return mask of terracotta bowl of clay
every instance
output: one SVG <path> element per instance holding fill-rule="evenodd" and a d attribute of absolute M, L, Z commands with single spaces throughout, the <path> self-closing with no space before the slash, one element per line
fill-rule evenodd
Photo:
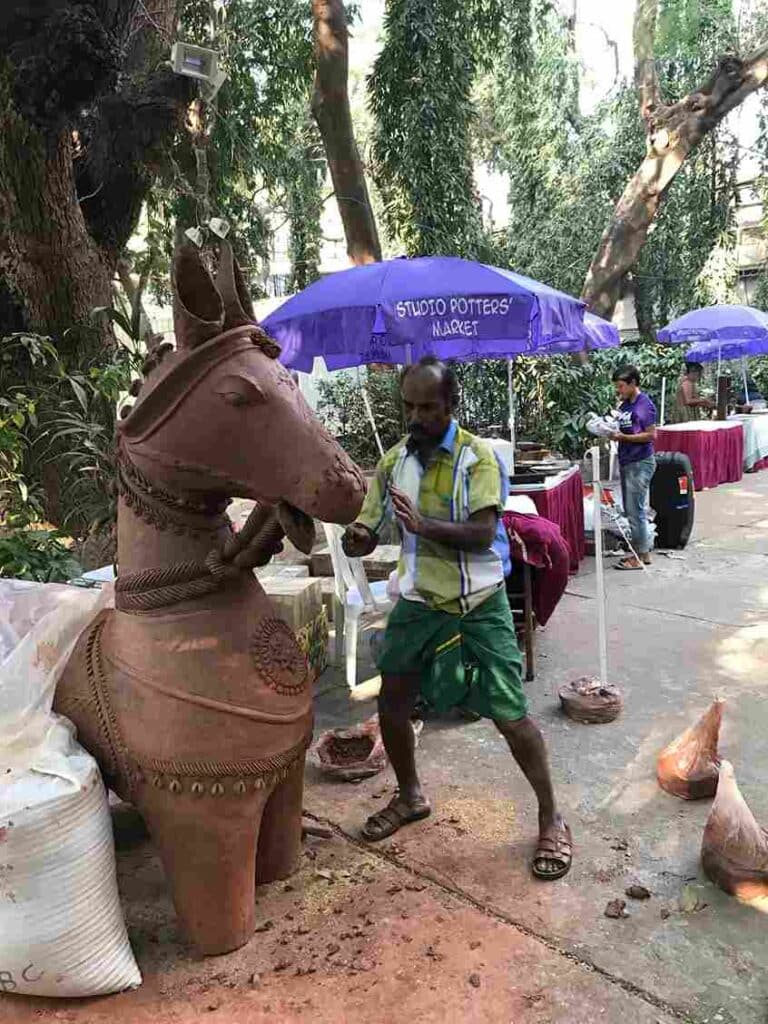
<path fill-rule="evenodd" d="M 387 763 L 387 759 L 383 744 L 377 715 L 361 724 L 350 728 L 330 730 L 322 734 L 312 751 L 311 758 L 319 769 L 330 777 L 346 781 L 355 781 L 372 776 L 383 770 Z M 423 725 L 421 721 L 412 723 L 417 741 Z"/>

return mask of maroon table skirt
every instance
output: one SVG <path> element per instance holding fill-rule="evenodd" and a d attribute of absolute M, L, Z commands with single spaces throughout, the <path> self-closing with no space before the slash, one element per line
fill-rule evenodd
<path fill-rule="evenodd" d="M 655 447 L 657 452 L 680 452 L 688 455 L 692 465 L 695 490 L 715 487 L 720 484 L 741 481 L 743 474 L 744 448 L 744 431 L 740 425 L 711 430 L 669 430 L 657 427 Z"/>
<path fill-rule="evenodd" d="M 539 514 L 559 526 L 561 533 L 569 548 L 571 572 L 577 572 L 580 562 L 584 559 L 586 551 L 583 496 L 583 488 L 580 473 L 575 473 L 550 490 L 532 490 L 528 492 L 522 489 L 515 489 L 515 494 L 527 494 L 533 501 Z"/>

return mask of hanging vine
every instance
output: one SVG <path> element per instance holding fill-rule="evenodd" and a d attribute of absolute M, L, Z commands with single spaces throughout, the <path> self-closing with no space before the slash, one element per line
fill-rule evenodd
<path fill-rule="evenodd" d="M 384 24 L 384 43 L 369 83 L 370 104 L 375 120 L 373 139 L 374 179 L 382 195 L 384 220 L 390 236 L 400 242 L 408 254 L 451 254 L 481 256 L 484 248 L 481 206 L 473 175 L 472 123 L 474 118 L 472 91 L 478 69 L 488 63 L 509 5 L 496 0 L 388 0 Z"/>

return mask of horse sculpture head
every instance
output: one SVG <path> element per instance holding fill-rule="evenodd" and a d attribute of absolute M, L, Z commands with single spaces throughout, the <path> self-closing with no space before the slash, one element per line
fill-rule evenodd
<path fill-rule="evenodd" d="M 215 284 L 194 247 L 185 245 L 177 254 L 173 273 L 176 350 L 164 345 L 148 361 L 146 377 L 134 406 L 120 425 L 120 451 L 151 482 L 169 493 L 211 501 L 233 497 L 252 498 L 265 505 L 287 506 L 307 516 L 344 525 L 356 517 L 364 495 L 364 482 L 359 470 L 314 416 L 290 374 L 277 359 L 279 349 L 258 325 L 230 246 L 224 241 Z"/>

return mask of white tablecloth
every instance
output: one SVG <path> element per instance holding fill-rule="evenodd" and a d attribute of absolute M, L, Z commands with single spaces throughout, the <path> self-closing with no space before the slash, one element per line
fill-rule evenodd
<path fill-rule="evenodd" d="M 707 420 L 693 421 L 675 424 L 668 424 L 657 429 L 665 431 L 673 431 L 686 432 L 697 431 L 706 432 L 732 428 L 736 428 L 743 419 L 749 419 L 752 417 L 730 417 L 727 421 L 715 420 Z"/>
<path fill-rule="evenodd" d="M 741 415 L 729 417 L 729 422 L 737 422 L 742 424 L 744 431 L 744 469 L 750 472 L 757 463 L 764 459 L 768 458 L 768 414 L 753 415 Z"/>
<path fill-rule="evenodd" d="M 580 475 L 580 466 L 574 465 L 553 475 L 545 477 L 543 481 L 539 483 L 523 484 L 510 484 L 510 494 L 523 493 L 527 494 L 537 492 L 548 491 L 557 488 L 566 480 L 575 475 Z"/>

